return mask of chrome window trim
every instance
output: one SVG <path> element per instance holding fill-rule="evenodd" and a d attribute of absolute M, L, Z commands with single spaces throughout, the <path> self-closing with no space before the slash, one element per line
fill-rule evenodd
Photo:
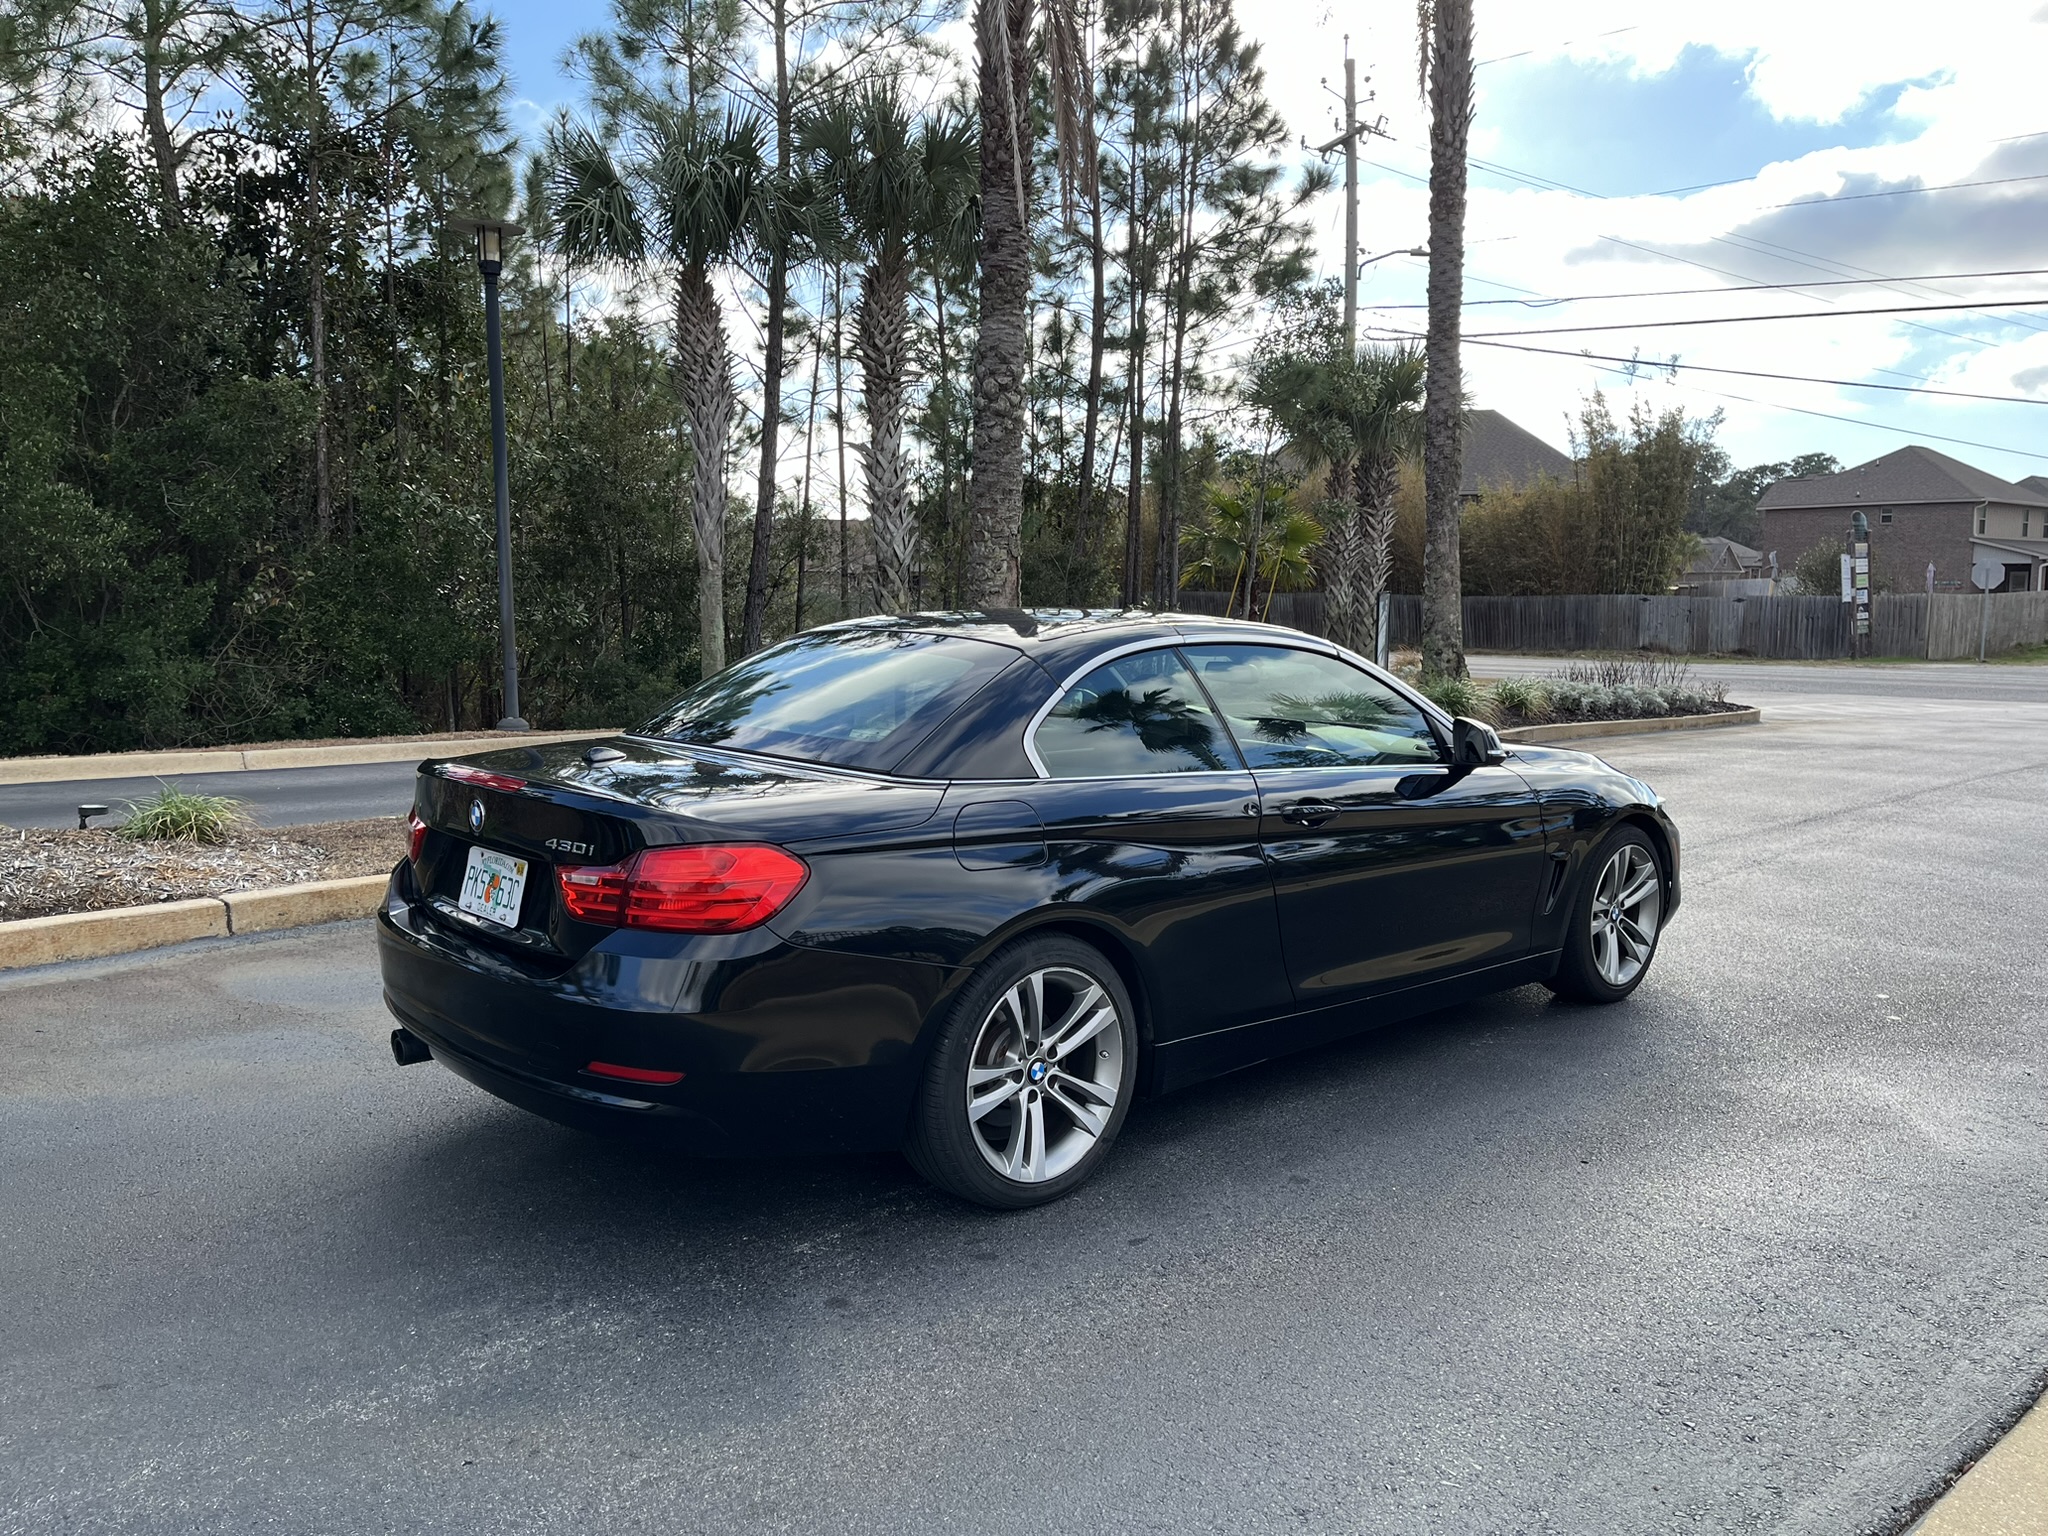
<path fill-rule="evenodd" d="M 1101 667 L 1124 657 L 1154 650 L 1177 651 L 1182 641 L 1178 638 L 1169 639 L 1153 636 L 1143 640 L 1129 643 L 1099 654 L 1068 675 L 1026 723 L 1023 744 L 1025 755 L 1040 780 L 1063 782 L 1112 781 L 1139 777 L 1169 779 L 1250 773 L 1242 764 L 1236 769 L 1212 770 L 1195 769 L 1180 773 L 1151 775 L 1090 775 L 1056 780 L 1046 768 L 1036 748 L 1035 738 L 1040 727 L 1052 711 L 1079 682 Z M 1228 728 L 1219 715 L 1215 716 L 1228 736 Z M 1234 737 L 1231 744 L 1236 751 Z"/>
<path fill-rule="evenodd" d="M 1298 639 L 1268 635 L 1240 636 L 1227 631 L 1191 634 L 1184 631 L 1171 640 L 1154 637 L 1120 646 L 1099 654 L 1070 673 L 1026 723 L 1023 744 L 1025 755 L 1041 781 L 1054 781 L 1036 750 L 1035 737 L 1042 723 L 1072 688 L 1101 666 L 1130 655 L 1152 650 L 1175 650 L 1202 645 L 1248 645 L 1320 655 L 1337 659 L 1357 668 L 1417 708 L 1436 733 L 1438 751 L 1447 759 L 1451 720 L 1440 708 L 1406 686 L 1403 682 L 1352 652 L 1320 637 L 1304 634 Z M 1171 779 L 1253 774 L 1247 765 L 1225 770 L 1189 770 L 1183 773 L 1141 776 L 1148 778 Z M 1098 782 L 1124 780 L 1140 775 L 1083 775 L 1055 782 Z M 1228 734 L 1230 727 L 1219 711 L 1216 716 Z M 1198 686 L 1202 686 L 1199 673 L 1194 673 Z"/>
<path fill-rule="evenodd" d="M 1273 649 L 1303 651 L 1337 659 L 1361 671 L 1416 708 L 1433 730 L 1440 756 L 1435 766 L 1449 766 L 1452 718 L 1431 701 L 1406 685 L 1402 680 L 1348 649 L 1317 637 L 1304 636 L 1311 644 L 1300 644 L 1278 639 L 1238 639 L 1219 636 L 1182 642 L 1191 645 L 1256 645 Z M 1327 767 L 1308 767 L 1284 770 L 1291 772 L 1346 771 L 1340 764 Z"/>

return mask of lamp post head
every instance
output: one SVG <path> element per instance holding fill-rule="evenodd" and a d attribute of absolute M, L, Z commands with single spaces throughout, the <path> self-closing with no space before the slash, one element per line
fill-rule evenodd
<path fill-rule="evenodd" d="M 1851 529 L 1853 537 L 1860 541 L 1869 539 L 1869 527 L 1867 515 L 1863 510 L 1858 509 L 1853 513 Z"/>
<path fill-rule="evenodd" d="M 479 271 L 487 275 L 494 275 L 502 270 L 505 240 L 525 233 L 524 226 L 507 219 L 476 216 L 458 216 L 450 218 L 446 227 L 450 233 L 473 239 L 476 251 Z"/>

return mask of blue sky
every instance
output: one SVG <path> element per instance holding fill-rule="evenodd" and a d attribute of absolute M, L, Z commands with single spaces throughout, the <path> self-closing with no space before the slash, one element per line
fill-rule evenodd
<path fill-rule="evenodd" d="M 1823 449 L 1853 464 L 1918 439 L 2010 478 L 2048 471 L 2048 407 L 1694 373 L 1634 378 L 1576 356 L 1580 349 L 1758 371 L 2048 400 L 2048 310 L 1836 317 L 1835 310 L 2048 296 L 2048 276 L 1900 284 L 1898 278 L 2048 266 L 2048 182 L 2004 179 L 2048 175 L 2048 106 L 2038 86 L 2048 32 L 2038 0 L 1971 0 L 1967 27 L 1951 8 L 1875 0 L 1848 7 L 1801 0 L 1719 0 L 1711 7 L 1647 6 L 1635 0 L 1478 0 L 1481 70 L 1472 154 L 1535 180 L 1474 170 L 1468 226 L 1467 301 L 1886 278 L 1886 283 L 1468 310 L 1466 332 L 1623 323 L 1626 329 L 1520 338 L 1567 357 L 1468 346 L 1467 390 L 1561 446 L 1577 408 L 1592 387 L 1698 413 L 1724 410 L 1723 443 L 1741 464 Z M 1299 138 L 1327 139 L 1335 104 L 1322 85 L 1350 46 L 1390 136 L 1373 143 L 1360 200 L 1365 253 L 1420 244 L 1425 236 L 1426 125 L 1414 88 L 1412 0 L 1272 0 L 1239 6 L 1244 26 L 1263 43 L 1272 91 Z M 558 61 L 575 36 L 604 22 L 605 9 L 499 0 L 524 132 L 576 96 Z M 1423 263 L 1397 257 L 1369 269 L 1361 300 L 1367 307 L 1420 302 Z M 1343 207 L 1334 194 L 1316 212 L 1324 269 L 1338 269 Z M 1811 311 L 1828 318 L 1671 328 L 1647 321 Z M 1417 309 L 1372 311 L 1388 335 L 1421 324 Z M 1962 181 L 1996 185 L 1897 195 L 1897 189 Z"/>

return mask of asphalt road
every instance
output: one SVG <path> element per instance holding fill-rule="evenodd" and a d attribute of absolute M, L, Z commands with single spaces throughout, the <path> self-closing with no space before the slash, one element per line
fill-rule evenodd
<path fill-rule="evenodd" d="M 932 1532 L 1888 1533 L 2033 1399 L 2048 1363 L 2048 1043 L 2043 1030 L 2048 707 L 1812 697 L 1752 729 L 1609 742 L 1610 757 L 1661 785 L 1687 832 L 1687 899 L 1644 989 L 1614 1010 L 1572 1009 L 1531 988 L 1140 1106 L 1102 1178 L 1054 1208 L 1001 1217 L 951 1204 L 890 1158 L 724 1164 L 682 1161 L 561 1130 L 483 1097 L 437 1066 L 391 1066 L 366 924 L 0 978 L 0 1532 Z"/>
<path fill-rule="evenodd" d="M 280 826 L 382 816 L 402 816 L 411 805 L 417 760 L 400 763 L 183 775 L 0 786 L 0 825 L 23 827 L 76 826 L 76 807 L 87 803 L 108 805 L 113 813 L 94 824 L 117 825 L 129 804 L 150 798 L 167 782 L 194 793 L 228 796 L 243 801 L 253 819 L 263 825 Z"/>

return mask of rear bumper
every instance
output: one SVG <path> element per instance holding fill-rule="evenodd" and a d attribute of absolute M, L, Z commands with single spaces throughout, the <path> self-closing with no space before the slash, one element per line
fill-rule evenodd
<path fill-rule="evenodd" d="M 744 1154 L 885 1147 L 900 1141 L 921 1071 L 923 1031 L 958 973 L 950 968 L 791 945 L 764 931 L 712 939 L 628 932 L 613 936 L 556 975 L 425 917 L 415 904 L 408 865 L 398 866 L 377 918 L 385 1002 L 392 1015 L 426 1042 L 437 1060 L 481 1088 L 517 1106 L 579 1127 L 660 1137 L 694 1153 Z M 644 1085 L 590 1074 L 591 1061 L 685 1074 L 675 1085 Z"/>

